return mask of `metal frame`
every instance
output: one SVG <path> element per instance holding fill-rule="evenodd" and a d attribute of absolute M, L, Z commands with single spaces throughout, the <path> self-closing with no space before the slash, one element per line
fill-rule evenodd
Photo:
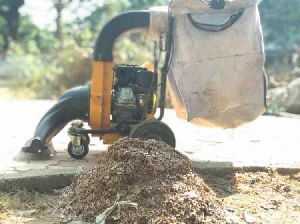
<path fill-rule="evenodd" d="M 114 18 L 109 22 L 105 26 L 98 37 L 94 50 L 94 58 L 90 97 L 89 125 L 93 128 L 90 130 L 78 129 L 74 129 L 74 134 L 84 134 L 88 133 L 94 135 L 102 137 L 105 143 L 112 143 L 117 137 L 113 134 L 120 133 L 123 125 L 138 124 L 140 121 L 129 121 L 118 124 L 114 127 L 111 127 L 110 121 L 111 109 L 111 96 L 113 76 L 112 72 L 113 52 L 114 45 L 118 37 L 127 32 L 136 29 L 148 29 L 150 24 L 150 11 L 136 11 L 122 14 Z M 166 89 L 167 71 L 162 71 L 161 80 L 160 103 L 159 101 L 160 113 L 158 120 L 162 120 L 164 114 Z"/>

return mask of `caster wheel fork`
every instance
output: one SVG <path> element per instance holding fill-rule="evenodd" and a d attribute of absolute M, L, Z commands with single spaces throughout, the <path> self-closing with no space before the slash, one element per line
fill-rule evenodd
<path fill-rule="evenodd" d="M 77 128 L 83 128 L 83 122 L 81 121 L 77 121 L 73 122 L 69 131 L 69 135 L 71 140 L 68 145 L 68 153 L 73 159 L 80 160 L 85 158 L 89 152 L 89 149 L 90 139 L 88 134 L 73 134 L 72 129 Z"/>

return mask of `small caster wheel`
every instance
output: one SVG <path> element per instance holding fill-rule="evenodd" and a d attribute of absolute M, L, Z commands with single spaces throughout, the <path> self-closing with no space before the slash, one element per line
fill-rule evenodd
<path fill-rule="evenodd" d="M 88 134 L 84 134 L 83 136 L 85 143 L 86 141 L 89 146 L 90 143 L 90 138 Z"/>
<path fill-rule="evenodd" d="M 81 138 L 81 144 L 78 146 L 74 146 L 72 142 L 69 143 L 68 148 L 68 152 L 71 157 L 77 160 L 79 160 L 84 159 L 87 155 L 89 151 L 89 145 L 87 140 L 83 140 L 83 138 Z"/>
<path fill-rule="evenodd" d="M 161 141 L 166 143 L 170 146 L 174 148 L 176 147 L 176 140 L 173 132 L 170 128 L 169 126 L 164 123 L 157 120 L 147 120 L 138 124 L 130 133 L 129 137 L 132 138 L 137 138 L 145 140 L 150 139 Z"/>

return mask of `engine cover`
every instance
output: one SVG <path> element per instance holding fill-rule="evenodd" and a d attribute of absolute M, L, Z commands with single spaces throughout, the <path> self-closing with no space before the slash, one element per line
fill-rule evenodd
<path fill-rule="evenodd" d="M 123 121 L 137 121 L 144 120 L 147 114 L 153 111 L 153 95 L 156 90 L 157 82 L 154 73 L 150 72 L 146 69 L 142 67 L 131 65 L 119 65 L 114 68 L 114 82 L 113 86 L 112 109 L 112 116 L 113 122 L 117 123 Z"/>
<path fill-rule="evenodd" d="M 137 111 L 136 98 L 134 94 L 132 89 L 129 87 L 121 87 L 117 93 L 116 94 L 114 101 L 113 114 L 112 112 L 114 119 L 115 117 L 116 122 L 131 120 L 135 117 L 137 116 Z"/>

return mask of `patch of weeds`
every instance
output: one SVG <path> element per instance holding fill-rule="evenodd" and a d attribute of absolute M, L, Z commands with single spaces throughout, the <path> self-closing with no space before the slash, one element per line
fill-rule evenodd
<path fill-rule="evenodd" d="M 42 210 L 46 208 L 49 201 L 49 196 L 34 192 L 30 192 L 23 190 L 12 193 L 0 193 L 0 210 L 1 208 L 1 204 L 5 209 L 12 210 L 24 210 L 32 208 L 36 208 L 40 210 Z"/>

